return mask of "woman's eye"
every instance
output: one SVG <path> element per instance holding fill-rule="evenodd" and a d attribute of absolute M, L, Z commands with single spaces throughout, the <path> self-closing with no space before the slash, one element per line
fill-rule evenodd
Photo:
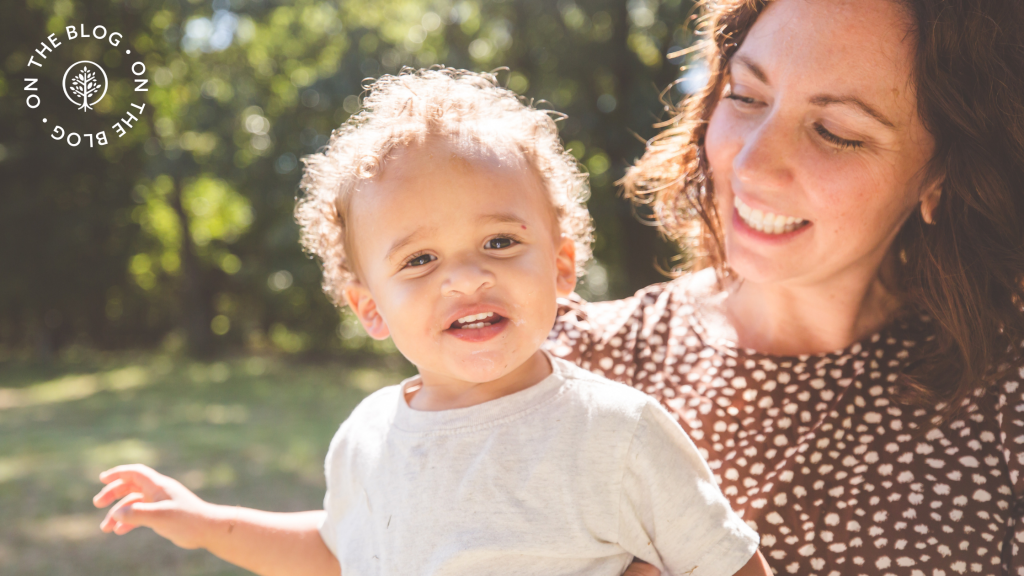
<path fill-rule="evenodd" d="M 744 105 L 752 105 L 757 102 L 752 98 L 741 96 L 734 93 L 729 93 L 724 96 L 724 98 L 736 101 Z"/>
<path fill-rule="evenodd" d="M 510 247 L 518 242 L 510 238 L 506 237 L 498 237 L 490 240 L 485 244 L 484 249 L 502 249 Z"/>
<path fill-rule="evenodd" d="M 430 254 L 424 254 L 422 255 L 416 256 L 407 261 L 406 267 L 410 267 L 423 266 L 437 259 L 436 257 Z"/>
<path fill-rule="evenodd" d="M 731 100 L 742 106 L 750 106 L 759 103 L 753 98 L 741 95 L 736 93 L 732 84 L 731 83 L 726 86 L 723 98 Z"/>
<path fill-rule="evenodd" d="M 861 141 L 844 139 L 831 133 L 820 124 L 814 124 L 815 131 L 824 139 L 833 145 L 843 149 L 855 149 L 861 147 L 864 143 Z"/>

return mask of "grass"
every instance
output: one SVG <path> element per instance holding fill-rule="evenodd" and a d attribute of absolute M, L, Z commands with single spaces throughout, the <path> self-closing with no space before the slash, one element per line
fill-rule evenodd
<path fill-rule="evenodd" d="M 180 480 L 207 501 L 279 511 L 296 511 L 321 508 L 324 489 L 323 459 L 333 433 L 357 403 L 370 392 L 410 374 L 403 364 L 360 368 L 333 363 L 299 364 L 253 356 L 205 364 L 161 355 L 127 357 L 123 355 L 75 362 L 62 361 L 45 364 L 11 361 L 0 363 L 0 521 L 0 573 L 5 575 L 74 576 L 145 574 L 149 576 L 247 574 L 206 552 L 180 550 L 144 527 L 120 537 L 100 532 L 97 526 L 106 512 L 92 507 L 91 498 L 102 486 L 97 473 L 116 464 L 142 462 Z"/>

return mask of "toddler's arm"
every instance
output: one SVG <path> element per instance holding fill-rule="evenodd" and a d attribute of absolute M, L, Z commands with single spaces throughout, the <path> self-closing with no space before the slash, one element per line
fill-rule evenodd
<path fill-rule="evenodd" d="M 325 512 L 276 513 L 231 506 L 220 506 L 203 501 L 179 482 L 140 464 L 115 467 L 102 473 L 99 478 L 107 485 L 93 498 L 94 506 L 105 507 L 118 499 L 101 524 L 102 531 L 123 535 L 138 526 L 146 526 L 184 549 L 203 548 L 225 560 L 262 576 L 309 575 L 340 576 L 340 566 L 319 535 L 318 528 Z"/>

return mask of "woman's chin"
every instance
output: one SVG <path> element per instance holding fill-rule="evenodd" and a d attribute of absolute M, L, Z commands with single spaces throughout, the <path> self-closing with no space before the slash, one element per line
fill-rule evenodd
<path fill-rule="evenodd" d="M 808 270 L 801 270 L 804 266 L 787 258 L 771 257 L 753 252 L 735 245 L 730 245 L 727 241 L 726 256 L 730 269 L 746 282 L 757 284 L 771 284 L 780 283 L 792 278 L 804 275 Z"/>

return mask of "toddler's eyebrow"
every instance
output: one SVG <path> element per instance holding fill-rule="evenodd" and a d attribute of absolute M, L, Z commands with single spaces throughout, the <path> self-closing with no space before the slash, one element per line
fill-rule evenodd
<path fill-rule="evenodd" d="M 527 224 L 525 220 L 513 213 L 503 212 L 505 213 L 498 213 L 488 214 L 481 217 L 481 220 L 499 223 L 509 223 L 525 225 Z"/>
<path fill-rule="evenodd" d="M 397 252 L 415 240 L 430 229 L 417 228 L 417 229 L 393 243 L 385 255 L 386 260 L 391 261 L 395 254 Z"/>

